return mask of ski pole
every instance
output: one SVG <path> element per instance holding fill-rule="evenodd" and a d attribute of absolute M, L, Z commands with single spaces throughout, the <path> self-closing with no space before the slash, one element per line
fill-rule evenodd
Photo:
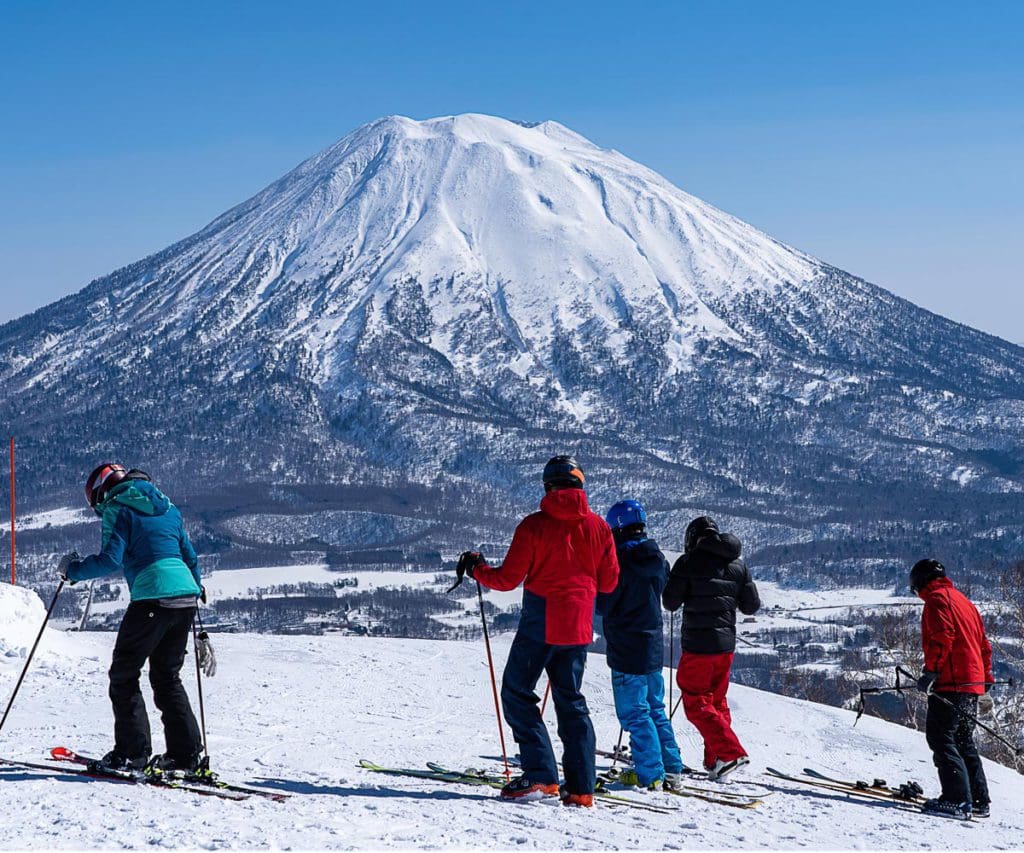
<path fill-rule="evenodd" d="M 676 701 L 675 705 L 671 708 L 669 719 L 671 720 L 674 716 L 675 713 L 682 701 L 682 697 L 681 695 Z"/>
<path fill-rule="evenodd" d="M 675 610 L 670 613 L 670 659 L 669 666 L 670 674 L 668 692 L 668 702 L 670 709 L 672 708 L 674 672 L 674 666 L 675 662 L 674 653 L 674 640 L 675 634 L 674 632 Z"/>
<path fill-rule="evenodd" d="M 202 676 L 199 651 L 199 637 L 196 628 L 196 620 L 194 617 L 192 625 L 194 652 L 197 678 L 198 698 L 200 714 L 202 743 L 204 758 L 209 762 L 209 752 L 208 752 L 204 702 L 202 683 Z M 199 619 L 201 625 L 201 618 L 197 606 L 195 616 Z"/>
<path fill-rule="evenodd" d="M 2 731 L 29 667 L 56 604 L 65 582 L 63 577 L 58 585 L 45 616 L 44 620 L 16 684 L 0 723 L 0 731 Z"/>
<path fill-rule="evenodd" d="M 614 771 L 615 765 L 621 753 L 623 735 L 624 733 L 624 729 L 620 724 L 620 729 L 615 749 L 613 754 L 611 767 L 611 771 Z"/>
<path fill-rule="evenodd" d="M 1015 687 L 1015 679 L 1012 677 L 1004 680 L 988 681 L 981 681 L 961 683 L 953 685 L 936 685 L 932 690 L 944 690 L 957 689 L 965 687 L 984 686 L 984 687 L 1003 686 Z"/>
<path fill-rule="evenodd" d="M 998 732 L 981 721 L 974 715 L 970 714 L 942 695 L 928 690 L 926 696 L 935 698 L 950 708 L 963 719 L 973 723 L 1008 748 L 1017 757 L 1024 755 L 1024 747 L 1018 746 L 1011 743 Z M 901 673 L 908 677 L 913 678 L 912 674 L 897 666 L 897 674 Z"/>
<path fill-rule="evenodd" d="M 485 614 L 481 583 L 476 580 L 480 613 L 482 622 L 483 632 L 492 688 L 504 764 L 504 772 L 507 780 L 511 781 L 511 775 L 504 735 L 503 726 L 493 660 Z"/>
<path fill-rule="evenodd" d="M 540 711 L 542 717 L 543 717 L 551 690 L 551 682 L 549 678 L 543 698 Z"/>

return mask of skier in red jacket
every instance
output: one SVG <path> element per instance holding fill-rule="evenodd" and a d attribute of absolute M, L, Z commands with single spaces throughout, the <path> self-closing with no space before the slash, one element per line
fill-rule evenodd
<path fill-rule="evenodd" d="M 614 540 L 606 521 L 590 511 L 583 487 L 585 479 L 581 466 L 570 455 L 551 458 L 543 470 L 545 493 L 538 511 L 519 523 L 502 566 L 491 568 L 476 551 L 463 555 L 467 573 L 489 589 L 509 591 L 524 583 L 522 613 L 503 676 L 501 696 L 504 713 L 520 749 L 522 775 L 505 786 L 500 795 L 505 799 L 528 800 L 559 796 L 559 773 L 551 742 L 540 713 L 535 689 L 542 672 L 547 672 L 564 750 L 565 805 L 592 806 L 595 783 L 595 737 L 586 701 L 581 691 L 587 648 L 593 639 L 593 617 L 597 593 L 611 593 L 617 585 L 619 572 Z"/>
<path fill-rule="evenodd" d="M 992 652 L 979 611 L 948 579 L 943 565 L 935 559 L 917 561 L 911 570 L 910 589 L 925 602 L 922 617 L 922 642 L 924 654 L 924 671 L 917 686 L 928 694 L 926 736 L 938 773 L 942 790 L 941 797 L 925 801 L 923 812 L 955 818 L 988 817 L 990 812 L 987 780 L 973 737 L 979 695 L 986 692 L 993 681 Z"/>

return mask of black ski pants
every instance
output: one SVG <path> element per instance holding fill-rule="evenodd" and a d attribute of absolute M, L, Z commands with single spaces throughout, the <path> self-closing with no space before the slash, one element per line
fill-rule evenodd
<path fill-rule="evenodd" d="M 942 692 L 929 696 L 926 723 L 926 740 L 932 751 L 942 790 L 942 799 L 957 803 L 970 802 L 987 805 L 990 799 L 985 772 L 974 740 L 975 718 L 977 714 L 977 696 L 973 694 Z"/>
<path fill-rule="evenodd" d="M 180 677 L 196 608 L 177 609 L 161 607 L 157 601 L 140 601 L 130 603 L 118 631 L 110 673 L 109 695 L 113 706 L 114 720 L 115 752 L 129 759 L 151 755 L 152 751 L 150 725 L 140 686 L 141 669 L 149 660 L 149 678 L 157 708 L 161 711 L 167 755 L 184 763 L 201 753 L 201 734 Z"/>

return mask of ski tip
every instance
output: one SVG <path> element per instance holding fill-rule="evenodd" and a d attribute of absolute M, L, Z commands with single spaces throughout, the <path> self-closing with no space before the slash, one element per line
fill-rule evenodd
<path fill-rule="evenodd" d="M 58 746 L 50 750 L 50 756 L 56 760 L 73 760 L 75 753 L 66 747 Z"/>

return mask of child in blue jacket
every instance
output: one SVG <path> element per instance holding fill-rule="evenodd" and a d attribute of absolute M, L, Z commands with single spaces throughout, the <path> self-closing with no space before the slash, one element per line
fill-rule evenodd
<path fill-rule="evenodd" d="M 647 788 L 672 787 L 679 784 L 683 767 L 679 749 L 664 705 L 662 592 L 667 581 L 669 566 L 657 543 L 646 535 L 646 513 L 640 501 L 626 500 L 616 503 L 605 516 L 615 538 L 620 569 L 619 583 L 614 592 L 598 597 L 598 610 L 602 614 L 608 664 L 611 669 L 616 713 L 621 725 L 629 734 L 635 774 L 624 773 L 622 779 Z"/>
<path fill-rule="evenodd" d="M 180 513 L 144 472 L 108 462 L 94 470 L 86 482 L 86 499 L 102 521 L 102 552 L 82 559 L 75 553 L 65 555 L 58 566 L 60 575 L 73 583 L 123 571 L 132 597 L 117 633 L 111 668 L 109 693 L 114 713 L 114 748 L 98 762 L 106 769 L 139 771 L 149 763 L 152 750 L 150 726 L 139 682 L 142 666 L 149 660 L 149 677 L 157 708 L 161 711 L 167 752 L 153 760 L 162 770 L 196 770 L 202 753 L 200 730 L 179 677 L 201 590 L 198 558 L 185 530 Z"/>

